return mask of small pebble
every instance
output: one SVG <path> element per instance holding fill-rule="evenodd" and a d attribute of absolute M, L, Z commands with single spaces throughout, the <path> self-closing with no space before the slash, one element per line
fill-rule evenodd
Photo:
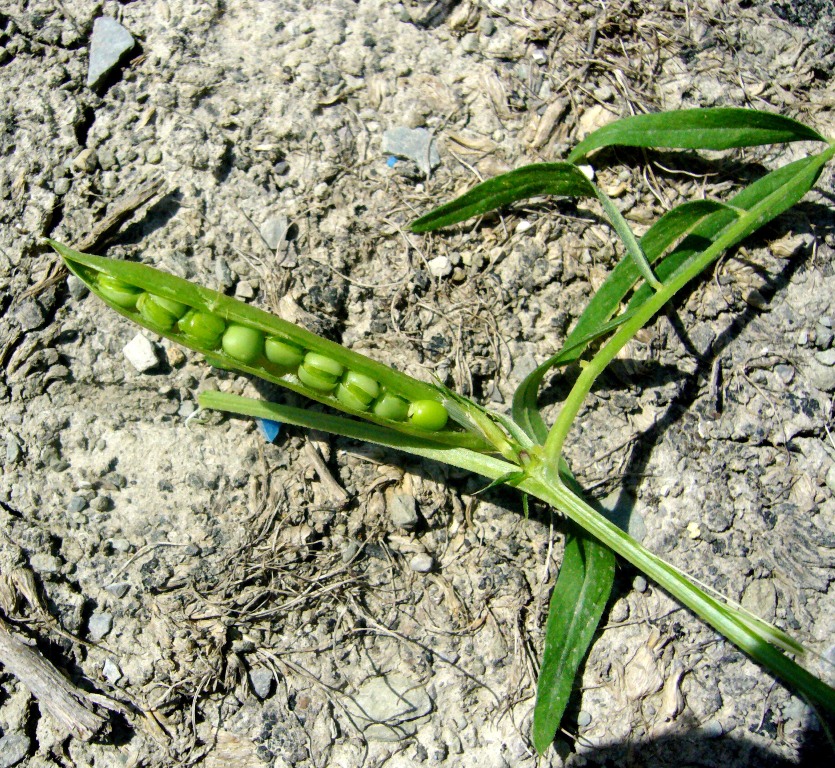
<path fill-rule="evenodd" d="M 119 667 L 113 661 L 108 658 L 105 661 L 103 665 L 103 672 L 104 676 L 110 683 L 115 685 L 122 677 L 122 673 Z"/>
<path fill-rule="evenodd" d="M 533 225 L 530 221 L 523 219 L 518 222 L 515 228 L 515 233 L 520 234 L 525 233 L 531 229 Z"/>
<path fill-rule="evenodd" d="M 591 714 L 584 710 L 581 710 L 578 714 L 577 719 L 577 723 L 579 727 L 587 727 L 591 723 L 592 719 Z"/>
<path fill-rule="evenodd" d="M 110 544 L 113 550 L 123 553 L 128 553 L 131 549 L 131 545 L 128 539 L 122 537 L 110 539 Z"/>
<path fill-rule="evenodd" d="M 412 558 L 409 562 L 409 568 L 413 571 L 420 573 L 426 573 L 432 570 L 434 563 L 433 559 L 428 553 L 418 553 L 412 557 Z"/>
<path fill-rule="evenodd" d="M 104 16 L 95 19 L 90 47 L 90 54 L 87 79 L 87 87 L 95 88 L 118 63 L 122 56 L 134 47 L 135 41 L 131 34 L 113 18 Z"/>
<path fill-rule="evenodd" d="M 138 372 L 142 373 L 151 370 L 157 366 L 159 362 L 155 348 L 151 341 L 140 333 L 135 336 L 123 349 L 123 354 L 128 361 Z"/>
<path fill-rule="evenodd" d="M 428 262 L 429 269 L 432 275 L 439 278 L 448 276 L 452 271 L 452 265 L 449 259 L 445 256 L 439 256 L 432 259 Z"/>
<path fill-rule="evenodd" d="M 279 214 L 268 217 L 261 226 L 260 231 L 261 236 L 270 248 L 274 250 L 286 241 L 286 238 L 289 227 L 289 219 L 284 215 Z"/>
<path fill-rule="evenodd" d="M 633 581 L 633 589 L 638 592 L 641 593 L 645 592 L 648 586 L 648 583 L 645 577 L 641 575 L 637 575 Z"/>
<path fill-rule="evenodd" d="M 89 293 L 89 289 L 86 284 L 74 275 L 70 275 L 67 280 L 67 286 L 72 297 L 77 300 L 83 299 Z"/>
<path fill-rule="evenodd" d="M 723 735 L 724 729 L 720 721 L 714 719 L 707 722 L 698 729 L 698 733 L 709 739 L 717 738 Z"/>
<path fill-rule="evenodd" d="M 478 37 L 477 34 L 471 32 L 464 35 L 461 39 L 460 43 L 463 50 L 467 53 L 474 53 L 478 51 L 479 47 Z"/>
<path fill-rule="evenodd" d="M 41 574 L 52 574 L 60 572 L 63 564 L 62 560 L 58 557 L 54 555 L 42 552 L 36 552 L 30 556 L 29 563 L 33 570 Z"/>
<path fill-rule="evenodd" d="M 343 563 L 348 563 L 355 557 L 360 548 L 359 543 L 353 540 L 345 542 L 341 549 L 341 559 Z"/>
<path fill-rule="evenodd" d="M 100 167 L 104 170 L 112 170 L 117 168 L 118 164 L 114 152 L 108 148 L 100 148 L 98 151 L 98 158 Z"/>
<path fill-rule="evenodd" d="M 79 495 L 74 495 L 69 501 L 67 507 L 67 512 L 71 514 L 76 514 L 84 510 L 88 505 L 87 499 Z"/>
<path fill-rule="evenodd" d="M 270 696 L 272 689 L 274 678 L 272 671 L 264 667 L 258 667 L 250 671 L 249 676 L 250 682 L 254 693 L 261 699 L 265 699 Z"/>
<path fill-rule="evenodd" d="M 89 173 L 94 171 L 98 164 L 98 158 L 95 149 L 91 148 L 86 148 L 74 158 L 72 165 L 77 169 Z"/>
<path fill-rule="evenodd" d="M 774 371 L 782 383 L 786 385 L 790 384 L 794 377 L 795 373 L 793 366 L 784 364 L 779 364 L 775 366 Z"/>
<path fill-rule="evenodd" d="M 116 597 L 122 599 L 127 593 L 131 586 L 129 582 L 117 582 L 104 587 L 105 590 Z"/>
<path fill-rule="evenodd" d="M 817 361 L 826 366 L 835 366 L 835 348 L 834 348 L 815 353 L 815 357 Z"/>
<path fill-rule="evenodd" d="M 148 163 L 153 164 L 157 164 L 161 162 L 162 158 L 162 152 L 157 146 L 153 146 L 148 148 L 145 154 L 145 158 Z"/>
<path fill-rule="evenodd" d="M 479 22 L 478 27 L 480 33 L 485 36 L 488 37 L 495 33 L 496 27 L 494 20 L 487 16 L 483 16 Z"/>
<path fill-rule="evenodd" d="M 88 629 L 89 637 L 92 642 L 97 642 L 103 639 L 112 630 L 113 618 L 110 613 L 94 613 L 90 618 L 88 624 Z"/>
<path fill-rule="evenodd" d="M 428 177 L 432 169 L 440 164 L 440 156 L 433 136 L 428 130 L 421 128 L 398 127 L 384 132 L 382 140 L 382 153 L 412 160 Z"/>
<path fill-rule="evenodd" d="M 10 466 L 18 462 L 22 456 L 22 452 L 20 446 L 15 438 L 8 436 L 6 442 L 6 465 Z"/>
<path fill-rule="evenodd" d="M 70 190 L 71 184 L 70 180 L 66 178 L 61 178 L 56 181 L 54 185 L 54 193 L 60 196 L 67 194 Z"/>
<path fill-rule="evenodd" d="M 90 502 L 90 506 L 94 511 L 103 512 L 109 511 L 114 507 L 112 500 L 107 495 L 100 495 L 93 498 Z"/>
<path fill-rule="evenodd" d="M 391 520 L 394 525 L 407 530 L 413 529 L 417 524 L 419 520 L 415 498 L 409 494 L 401 493 L 391 494 L 391 496 L 388 501 L 387 508 Z"/>
<path fill-rule="evenodd" d="M 175 368 L 179 367 L 186 362 L 186 356 L 180 347 L 174 346 L 166 348 L 166 357 L 170 365 Z"/>
<path fill-rule="evenodd" d="M 245 300 L 248 299 L 252 299 L 255 295 L 255 290 L 251 282 L 242 280 L 237 284 L 235 292 L 236 298 Z"/>
<path fill-rule="evenodd" d="M 11 768 L 19 763 L 26 758 L 30 750 L 31 744 L 29 737 L 21 732 L 13 731 L 4 735 L 0 740 L 0 768 Z"/>

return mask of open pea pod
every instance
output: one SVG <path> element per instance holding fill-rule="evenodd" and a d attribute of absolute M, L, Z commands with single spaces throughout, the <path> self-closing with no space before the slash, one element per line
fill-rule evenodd
<path fill-rule="evenodd" d="M 145 265 L 81 253 L 48 239 L 72 273 L 111 308 L 149 330 L 205 355 L 210 364 L 227 369 L 239 370 L 280 385 L 316 401 L 398 431 L 446 445 L 464 447 L 485 453 L 496 450 L 477 435 L 462 430 L 450 422 L 443 393 L 436 387 L 413 378 L 250 305 Z"/>

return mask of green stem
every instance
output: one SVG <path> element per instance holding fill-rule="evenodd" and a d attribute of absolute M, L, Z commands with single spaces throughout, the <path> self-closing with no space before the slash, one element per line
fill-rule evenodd
<path fill-rule="evenodd" d="M 796 663 L 768 641 L 756 621 L 752 622 L 738 612 L 709 595 L 693 583 L 685 574 L 652 553 L 592 508 L 565 486 L 547 467 L 543 467 L 518 484 L 518 488 L 561 510 L 570 518 L 626 560 L 634 565 L 742 650 L 831 713 L 835 713 L 835 690 Z"/>
<path fill-rule="evenodd" d="M 734 245 L 751 232 L 763 225 L 767 219 L 767 200 L 759 203 L 728 225 L 725 229 L 707 249 L 697 256 L 678 274 L 674 273 L 662 287 L 639 307 L 634 315 L 623 323 L 609 342 L 584 367 L 567 398 L 545 442 L 544 452 L 547 465 L 557 466 L 566 437 L 581 406 L 596 380 L 618 353 L 684 285 L 697 276 L 726 250 Z M 819 160 L 815 167 L 819 168 L 835 155 L 835 142 L 818 156 Z"/>

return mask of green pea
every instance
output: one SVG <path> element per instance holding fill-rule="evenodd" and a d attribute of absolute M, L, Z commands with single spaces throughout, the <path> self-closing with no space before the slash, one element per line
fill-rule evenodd
<path fill-rule="evenodd" d="M 366 402 L 359 398 L 346 388 L 344 384 L 340 383 L 336 391 L 336 396 L 342 405 L 357 411 L 366 411 L 369 409 L 370 403 Z"/>
<path fill-rule="evenodd" d="M 296 368 L 301 364 L 304 357 L 304 350 L 301 348 L 278 337 L 268 337 L 265 343 L 265 356 L 271 362 L 282 367 L 289 368 Z"/>
<path fill-rule="evenodd" d="M 352 393 L 356 398 L 368 405 L 379 395 L 380 388 L 378 382 L 366 375 L 353 371 L 348 371 L 345 375 L 340 386 Z"/>
<path fill-rule="evenodd" d="M 213 314 L 191 310 L 177 322 L 183 335 L 201 347 L 215 349 L 220 345 L 221 337 L 226 327 L 225 320 Z"/>
<path fill-rule="evenodd" d="M 391 393 L 386 392 L 374 405 L 373 413 L 379 417 L 393 421 L 405 421 L 408 415 L 410 404 L 405 400 Z"/>
<path fill-rule="evenodd" d="M 448 418 L 448 413 L 445 407 L 440 403 L 434 400 L 419 400 L 412 403 L 408 410 L 408 420 L 413 426 L 430 431 L 437 431 L 441 429 L 446 425 Z"/>
<path fill-rule="evenodd" d="M 244 363 L 253 363 L 259 359 L 264 349 L 264 337 L 261 331 L 250 327 L 231 323 L 223 334 L 222 346 L 225 353 L 229 356 Z"/>
<path fill-rule="evenodd" d="M 337 388 L 336 397 L 342 404 L 356 410 L 365 411 L 369 409 L 371 403 L 379 393 L 379 384 L 373 379 L 363 374 L 352 371 L 348 371 Z"/>
<path fill-rule="evenodd" d="M 339 378 L 344 371 L 344 367 L 335 360 L 319 353 L 308 352 L 297 372 L 298 378 L 306 385 L 318 391 L 329 392 L 335 388 Z"/>
<path fill-rule="evenodd" d="M 147 322 L 164 330 L 170 330 L 173 326 L 187 311 L 188 305 L 173 300 L 147 293 L 143 293 L 137 299 L 136 306 L 140 314 Z"/>
<path fill-rule="evenodd" d="M 110 275 L 102 273 L 97 276 L 97 284 L 99 292 L 107 301 L 120 307 L 126 309 L 136 309 L 137 300 L 142 293 L 141 289 L 124 282 Z"/>

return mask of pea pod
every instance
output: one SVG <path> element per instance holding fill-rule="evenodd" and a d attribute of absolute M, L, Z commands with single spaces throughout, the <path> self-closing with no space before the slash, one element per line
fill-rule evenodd
<path fill-rule="evenodd" d="M 211 364 L 248 373 L 288 388 L 311 399 L 405 433 L 423 437 L 444 444 L 489 452 L 491 448 L 481 437 L 448 425 L 444 397 L 438 388 L 401 373 L 255 307 L 145 265 L 80 253 L 56 242 L 48 240 L 73 273 L 96 295 L 119 313 L 158 334 L 206 355 Z"/>

